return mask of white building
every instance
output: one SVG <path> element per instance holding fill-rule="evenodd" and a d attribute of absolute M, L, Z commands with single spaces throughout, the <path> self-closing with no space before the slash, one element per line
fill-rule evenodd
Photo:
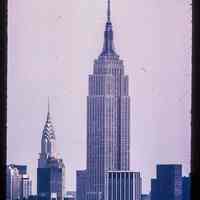
<path fill-rule="evenodd" d="M 106 173 L 105 192 L 105 200 L 141 200 L 141 195 L 142 183 L 141 179 L 140 174 L 139 172 L 125 171 L 109 171 Z"/>
<path fill-rule="evenodd" d="M 15 165 L 8 165 L 7 168 L 7 177 L 6 175 L 7 183 L 6 181 L 7 186 L 6 188 L 7 190 L 6 199 L 9 200 L 28 199 L 28 198 L 32 193 L 32 182 L 29 176 L 29 175 L 26 174 L 26 170 L 25 172 L 22 172 L 20 169 L 21 166 Z"/>
<path fill-rule="evenodd" d="M 6 199 L 9 200 L 13 200 L 20 199 L 20 185 L 21 177 L 17 168 L 16 169 L 13 165 L 9 165 L 8 167 L 7 165 L 6 183 L 7 187 L 6 188 L 7 192 L 6 193 Z"/>

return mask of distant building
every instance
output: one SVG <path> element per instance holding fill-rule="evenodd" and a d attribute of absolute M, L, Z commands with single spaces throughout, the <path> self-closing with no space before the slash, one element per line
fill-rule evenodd
<path fill-rule="evenodd" d="M 20 199 L 20 187 L 21 177 L 17 168 L 14 167 L 14 165 L 9 165 L 7 166 L 6 181 L 6 200 L 16 200 Z"/>
<path fill-rule="evenodd" d="M 152 178 L 154 179 L 151 179 L 151 195 L 150 193 L 151 200 L 158 200 L 159 198 L 159 189 L 158 180 L 156 178 Z"/>
<path fill-rule="evenodd" d="M 189 177 L 183 177 L 182 180 L 182 196 L 183 196 L 182 200 L 190 200 L 191 198 L 190 194 L 191 196 L 191 178 Z"/>
<path fill-rule="evenodd" d="M 36 195 L 30 195 L 28 199 L 29 200 L 38 200 L 38 196 Z"/>
<path fill-rule="evenodd" d="M 18 169 L 18 170 L 21 175 L 26 174 L 27 174 L 27 166 L 25 165 L 13 165 L 14 167 Z"/>
<path fill-rule="evenodd" d="M 64 197 L 64 200 L 75 200 L 77 199 L 73 196 L 68 196 Z"/>
<path fill-rule="evenodd" d="M 72 191 L 68 191 L 67 193 L 66 191 L 66 197 L 65 195 L 64 200 L 76 200 L 76 192 Z"/>
<path fill-rule="evenodd" d="M 48 109 L 47 120 L 44 128 L 42 137 L 41 142 L 41 151 L 40 156 L 38 160 L 37 177 L 37 187 L 38 199 L 41 200 L 63 200 L 64 196 L 65 182 L 65 166 L 62 160 L 63 159 L 58 158 L 57 159 L 55 147 L 56 148 L 55 142 L 56 143 L 55 133 L 53 127 L 50 116 L 49 106 L 48 104 Z"/>
<path fill-rule="evenodd" d="M 68 191 L 67 190 L 66 195 L 64 199 L 65 200 L 76 200 L 76 192 L 74 191 Z"/>
<path fill-rule="evenodd" d="M 32 193 L 32 182 L 29 176 L 30 175 L 24 174 L 22 175 L 21 176 L 21 182 L 20 189 L 21 187 L 20 191 L 20 195 L 21 199 L 28 199 L 28 198 Z"/>
<path fill-rule="evenodd" d="M 150 195 L 151 194 L 142 194 L 141 196 L 141 200 L 151 200 Z"/>
<path fill-rule="evenodd" d="M 76 174 L 76 180 L 77 178 L 76 182 L 77 198 L 77 200 L 86 200 L 86 194 L 87 188 L 86 190 L 87 184 L 87 171 L 85 170 L 79 170 L 81 171 L 77 171 Z"/>
<path fill-rule="evenodd" d="M 66 196 L 68 197 L 64 197 L 64 200 L 76 200 L 75 197 L 71 196 Z"/>
<path fill-rule="evenodd" d="M 7 200 L 26 199 L 32 194 L 32 182 L 28 174 L 27 173 L 27 166 L 15 165 L 11 165 L 7 166 Z"/>
<path fill-rule="evenodd" d="M 123 171 L 110 171 L 106 173 L 105 192 L 105 200 L 141 200 L 141 179 L 140 174 L 139 172 Z"/>
<path fill-rule="evenodd" d="M 21 179 L 20 182 L 20 199 L 28 199 L 28 198 L 32 193 L 32 181 L 27 173 L 27 166 L 25 165 L 14 165 L 14 167 L 18 169 Z"/>
<path fill-rule="evenodd" d="M 180 165 L 157 165 L 157 178 L 151 180 L 151 200 L 182 200 L 182 166 Z"/>

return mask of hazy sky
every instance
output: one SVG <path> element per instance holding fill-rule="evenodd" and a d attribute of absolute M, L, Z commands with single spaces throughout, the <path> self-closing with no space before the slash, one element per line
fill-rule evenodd
<path fill-rule="evenodd" d="M 75 170 L 84 169 L 86 164 L 86 98 L 88 91 L 88 75 L 92 73 L 93 67 L 93 60 L 98 57 L 103 45 L 103 34 L 106 17 L 106 0 L 9 0 L 9 35 L 8 81 L 8 163 L 27 164 L 34 183 L 34 192 L 36 192 L 36 176 L 37 160 L 39 156 L 42 131 L 46 120 L 48 95 L 50 96 L 52 120 L 56 131 L 57 148 L 66 165 L 66 184 L 67 190 L 75 189 Z M 131 169 L 141 172 L 143 180 L 143 192 L 150 192 L 150 178 L 155 176 L 156 163 L 183 163 L 183 174 L 188 175 L 190 168 L 190 138 L 191 52 L 191 15 L 190 0 L 112 0 L 112 18 L 116 51 L 124 61 L 126 74 L 129 74 L 130 84 L 131 108 Z"/>

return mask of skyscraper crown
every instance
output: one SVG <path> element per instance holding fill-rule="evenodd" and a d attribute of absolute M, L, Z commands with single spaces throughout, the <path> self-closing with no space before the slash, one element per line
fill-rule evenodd
<path fill-rule="evenodd" d="M 116 55 L 114 48 L 113 33 L 111 19 L 111 5 L 110 0 L 108 0 L 107 3 L 107 20 L 105 29 L 104 34 L 104 44 L 102 54 L 101 52 L 100 56 L 108 56 L 112 55 L 111 56 L 115 55 L 116 57 L 117 53 Z"/>
<path fill-rule="evenodd" d="M 55 133 L 51 119 L 50 112 L 50 105 L 48 100 L 48 109 L 47 118 L 44 128 L 43 133 L 43 137 L 48 137 L 50 139 L 55 139 Z"/>
<path fill-rule="evenodd" d="M 48 103 L 48 109 L 47 118 L 43 131 L 41 143 L 41 156 L 45 158 L 45 159 L 49 157 L 55 157 L 56 155 L 55 147 L 56 143 L 55 133 L 52 122 L 51 123 L 50 110 L 49 101 Z"/>

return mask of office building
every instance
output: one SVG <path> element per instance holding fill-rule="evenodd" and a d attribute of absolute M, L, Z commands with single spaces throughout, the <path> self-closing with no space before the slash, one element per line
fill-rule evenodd
<path fill-rule="evenodd" d="M 76 172 L 76 188 L 77 196 L 77 200 L 84 200 L 86 199 L 87 185 L 87 171 L 85 170 L 80 170 Z"/>
<path fill-rule="evenodd" d="M 51 121 L 49 105 L 48 106 L 48 110 L 46 123 L 43 132 L 41 142 L 41 151 L 40 156 L 38 160 L 37 177 L 37 191 L 39 200 L 51 200 L 49 199 L 63 200 L 64 196 L 65 182 L 65 166 L 62 160 L 63 159 L 58 158 L 56 152 L 56 139 L 54 130 L 53 125 Z"/>
<path fill-rule="evenodd" d="M 142 194 L 141 196 L 141 200 L 152 200 L 150 198 L 150 194 Z"/>
<path fill-rule="evenodd" d="M 76 200 L 76 192 L 72 191 L 68 191 L 67 190 L 66 195 L 64 199 L 65 200 Z"/>
<path fill-rule="evenodd" d="M 30 195 L 28 199 L 29 200 L 38 200 L 38 196 L 36 195 Z"/>
<path fill-rule="evenodd" d="M 14 167 L 18 169 L 20 175 L 21 174 L 22 175 L 27 174 L 27 166 L 25 165 L 13 165 Z"/>
<path fill-rule="evenodd" d="M 151 180 L 151 200 L 161 200 L 159 199 L 166 200 L 182 200 L 182 166 L 180 165 L 157 165 L 157 178 Z"/>
<path fill-rule="evenodd" d="M 104 42 L 102 51 L 99 56 L 94 62 L 93 74 L 89 75 L 89 90 L 87 100 L 87 185 L 86 200 L 100 200 L 104 199 L 105 179 L 105 172 L 112 170 L 116 171 L 121 170 L 129 170 L 130 148 L 130 107 L 129 84 L 128 76 L 125 74 L 123 61 L 119 57 L 114 48 L 114 37 L 111 19 L 111 9 L 110 0 L 108 0 L 107 19 L 104 34 Z"/>
<path fill-rule="evenodd" d="M 21 199 L 26 200 L 32 193 L 32 182 L 28 174 L 27 173 L 27 166 L 23 165 L 16 165 L 12 164 L 7 166 L 7 180 L 6 184 L 7 192 L 7 200 L 14 200 Z"/>
<path fill-rule="evenodd" d="M 27 166 L 25 165 L 13 165 L 18 171 L 20 175 L 20 199 L 28 199 L 28 198 L 32 193 L 32 181 L 27 173 Z"/>
<path fill-rule="evenodd" d="M 15 200 L 20 199 L 20 191 L 21 177 L 17 168 L 13 165 L 9 165 L 7 166 L 6 181 L 6 200 Z"/>
<path fill-rule="evenodd" d="M 182 200 L 190 200 L 191 198 L 191 178 L 189 177 L 182 177 L 182 198 L 183 196 Z"/>
<path fill-rule="evenodd" d="M 106 173 L 105 195 L 105 200 L 141 200 L 141 192 L 142 186 L 140 174 L 139 172 L 123 171 L 110 171 Z"/>
<path fill-rule="evenodd" d="M 29 197 L 32 193 L 32 181 L 29 176 L 28 174 L 22 174 L 21 177 L 20 191 L 20 195 L 21 199 L 28 199 Z"/>

